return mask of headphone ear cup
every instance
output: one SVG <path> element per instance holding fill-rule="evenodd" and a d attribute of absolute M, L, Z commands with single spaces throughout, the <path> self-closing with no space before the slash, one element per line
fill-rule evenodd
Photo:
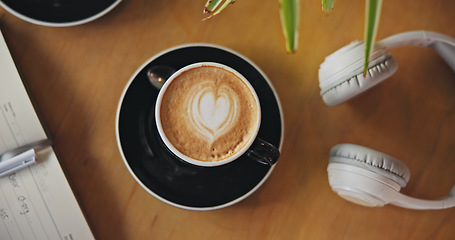
<path fill-rule="evenodd" d="M 330 163 L 327 168 L 329 183 L 333 191 L 346 200 L 357 204 L 369 207 L 380 207 L 393 202 L 397 195 L 399 195 L 400 187 L 396 182 L 381 175 L 371 171 L 355 166 L 338 163 Z"/>
<path fill-rule="evenodd" d="M 397 183 L 401 187 L 405 187 L 410 177 L 410 171 L 406 164 L 401 161 L 390 156 L 372 149 L 357 145 L 351 144 L 340 144 L 335 146 L 331 149 L 329 163 L 339 163 L 359 167 L 368 170 L 392 180 Z"/>
<path fill-rule="evenodd" d="M 379 207 L 392 202 L 399 193 L 400 189 L 405 186 L 410 176 L 409 168 L 402 162 L 385 154 L 379 152 L 365 147 L 351 144 L 341 144 L 333 147 L 330 153 L 329 165 L 327 169 L 328 173 L 329 183 L 333 191 L 346 200 L 365 206 L 374 207 Z"/>
<path fill-rule="evenodd" d="M 371 149 L 356 145 L 350 144 L 341 144 L 333 147 L 331 151 L 328 168 L 327 166 L 329 184 L 333 191 L 346 200 L 361 205 L 371 207 L 379 207 L 390 203 L 394 205 L 411 209 L 441 209 L 455 207 L 455 185 L 447 196 L 436 200 L 427 200 L 410 197 L 400 193 L 400 189 L 405 186 L 410 176 L 409 168 L 402 162 L 385 154 Z"/>
<path fill-rule="evenodd" d="M 383 81 L 395 73 L 398 67 L 394 58 L 388 53 L 382 50 L 378 50 L 372 53 L 367 74 L 363 77 L 363 62 L 364 58 L 363 51 L 363 43 L 351 43 L 351 44 L 339 50 L 328 57 L 321 65 L 319 71 L 319 79 L 321 91 L 321 95 L 325 103 L 330 106 L 334 106 L 344 102 L 362 93 Z"/>

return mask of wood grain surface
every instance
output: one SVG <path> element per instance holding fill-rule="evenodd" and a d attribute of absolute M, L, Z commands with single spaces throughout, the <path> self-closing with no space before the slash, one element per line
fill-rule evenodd
<path fill-rule="evenodd" d="M 278 1 L 239 0 L 218 16 L 208 21 L 202 21 L 204 0 L 126 0 L 103 18 L 80 26 L 61 28 L 39 26 L 23 21 L 0 8 L 0 26 L 25 83 L 27 84 L 58 151 L 69 180 L 95 236 L 99 239 L 375 239 L 455 239 L 455 209 L 428 211 L 409 210 L 391 206 L 368 208 L 355 205 L 338 197 L 329 187 L 326 170 L 330 148 L 335 144 L 347 142 L 364 145 L 389 154 L 407 163 L 411 171 L 411 179 L 403 193 L 419 198 L 436 199 L 446 195 L 455 182 L 455 74 L 431 49 L 408 47 L 390 50 L 399 65 L 398 72 L 382 84 L 354 100 L 336 107 L 327 107 L 319 95 L 318 68 L 326 56 L 352 41 L 363 38 L 365 0 L 336 1 L 334 11 L 329 14 L 322 13 L 320 1 L 301 1 L 301 16 L 299 48 L 296 54 L 287 55 L 279 18 Z M 139 186 L 125 167 L 116 143 L 115 122 L 117 106 L 122 92 L 133 73 L 148 59 L 159 52 L 176 45 L 197 42 L 213 43 L 230 48 L 244 55 L 258 65 L 273 83 L 282 104 L 285 122 L 284 144 L 279 162 L 267 182 L 248 198 L 235 205 L 215 211 L 199 212 L 180 209 L 159 201 Z M 410 30 L 429 30 L 455 36 L 455 0 L 384 1 L 377 39 Z"/>

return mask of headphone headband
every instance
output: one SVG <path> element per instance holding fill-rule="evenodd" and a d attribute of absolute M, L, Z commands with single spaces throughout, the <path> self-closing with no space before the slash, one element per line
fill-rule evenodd
<path fill-rule="evenodd" d="M 396 34 L 379 41 L 375 45 L 375 49 L 389 49 L 404 46 L 411 46 L 432 47 L 436 43 L 442 43 L 450 45 L 455 47 L 455 39 L 449 36 L 442 34 L 434 32 L 429 31 L 425 31 L 412 31 Z"/>
<path fill-rule="evenodd" d="M 404 46 L 413 46 L 430 47 L 440 55 L 451 68 L 455 73 L 455 39 L 449 36 L 442 34 L 434 32 L 428 31 L 411 31 L 394 35 L 384 39 L 376 43 L 375 49 L 382 49 L 384 50 Z"/>
<path fill-rule="evenodd" d="M 364 56 L 364 46 L 363 42 L 355 41 L 338 50 L 324 59 L 319 68 L 319 84 L 324 102 L 330 106 L 334 106 L 352 98 L 378 84 L 389 77 L 394 74 L 398 67 L 397 63 L 391 55 L 385 51 L 392 48 L 403 46 L 414 46 L 429 47 L 436 51 L 455 72 L 455 39 L 446 35 L 438 33 L 426 31 L 412 31 L 394 35 L 377 42 L 370 57 L 370 61 L 368 65 L 368 73 L 365 77 L 363 74 Z"/>

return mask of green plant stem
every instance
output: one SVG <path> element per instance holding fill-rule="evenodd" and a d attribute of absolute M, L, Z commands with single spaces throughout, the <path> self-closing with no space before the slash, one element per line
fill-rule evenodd
<path fill-rule="evenodd" d="M 286 45 L 286 49 L 288 53 L 293 53 L 297 50 L 298 40 L 298 33 L 299 17 L 300 11 L 299 0 L 279 0 L 280 8 L 280 15 L 283 32 L 285 37 Z"/>
<path fill-rule="evenodd" d="M 215 8 L 220 4 L 222 0 L 208 0 L 205 6 L 204 11 L 205 12 L 210 12 L 214 11 Z"/>
<path fill-rule="evenodd" d="M 326 12 L 330 12 L 333 8 L 334 2 L 336 0 L 322 0 L 322 10 Z"/>
<path fill-rule="evenodd" d="M 382 4 L 382 0 L 367 0 L 366 3 L 365 27 L 364 33 L 365 57 L 363 75 L 366 76 L 368 68 L 369 58 L 373 50 L 377 32 Z"/>
<path fill-rule="evenodd" d="M 224 0 L 224 2 L 221 7 L 217 8 L 223 0 L 208 0 L 206 4 L 204 9 L 204 13 L 209 13 L 210 15 L 203 20 L 205 20 L 210 18 L 218 14 L 222 11 L 230 4 L 235 2 L 235 0 Z"/>

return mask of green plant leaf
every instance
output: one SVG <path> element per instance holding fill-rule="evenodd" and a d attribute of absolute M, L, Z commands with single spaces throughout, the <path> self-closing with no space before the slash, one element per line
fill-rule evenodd
<path fill-rule="evenodd" d="M 223 0 L 208 0 L 204 8 L 204 13 L 208 13 L 211 14 L 207 17 L 203 19 L 205 20 L 208 19 L 218 14 L 226 8 L 230 3 L 234 3 L 236 1 L 234 0 L 224 0 L 224 1 L 224 3 L 218 9 L 218 7 L 223 1 Z"/>
<path fill-rule="evenodd" d="M 279 0 L 280 8 L 280 15 L 283 32 L 285 37 L 286 45 L 286 49 L 288 53 L 293 53 L 297 50 L 298 40 L 298 30 L 300 10 L 299 4 L 299 0 Z"/>
<path fill-rule="evenodd" d="M 366 76 L 368 68 L 369 59 L 370 55 L 373 50 L 373 48 L 378 28 L 380 15 L 382 4 L 382 0 L 366 0 L 365 27 L 364 33 L 365 57 L 363 75 Z"/>
<path fill-rule="evenodd" d="M 334 2 L 336 0 L 322 0 L 322 10 L 326 12 L 330 12 L 333 8 Z"/>
<path fill-rule="evenodd" d="M 214 11 L 214 9 L 223 1 L 221 0 L 208 0 L 205 6 L 204 11 L 205 12 L 210 12 Z"/>

